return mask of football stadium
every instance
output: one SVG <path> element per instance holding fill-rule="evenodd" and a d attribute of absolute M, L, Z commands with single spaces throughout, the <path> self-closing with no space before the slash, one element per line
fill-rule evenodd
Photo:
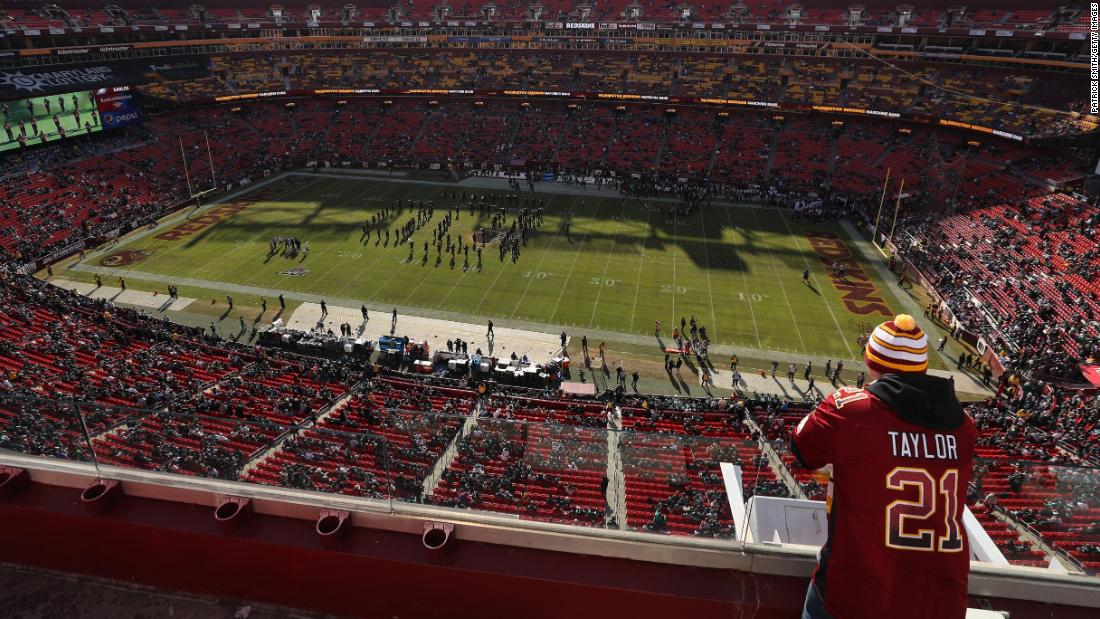
<path fill-rule="evenodd" d="M 0 0 L 0 372 L 0 604 L 6 616 L 590 617 L 611 612 L 640 617 L 1094 617 L 1100 609 L 1100 8 L 1095 4 L 1007 0 L 954 3 L 594 0 L 370 0 L 358 3 Z"/>

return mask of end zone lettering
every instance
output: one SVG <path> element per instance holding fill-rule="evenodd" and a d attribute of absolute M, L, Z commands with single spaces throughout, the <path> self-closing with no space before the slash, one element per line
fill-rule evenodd
<path fill-rule="evenodd" d="M 844 277 L 834 276 L 830 278 L 835 289 L 840 293 L 845 307 L 851 312 L 858 315 L 876 314 L 890 318 L 893 313 L 879 293 L 875 284 L 864 271 L 860 262 L 854 260 L 852 252 L 836 234 L 829 232 L 807 232 L 806 236 L 823 266 L 827 269 L 835 262 L 843 263 L 847 269 Z"/>
<path fill-rule="evenodd" d="M 179 240 L 202 230 L 209 226 L 219 222 L 255 203 L 254 200 L 227 205 L 223 205 L 215 208 L 170 230 L 152 237 L 159 240 Z"/>

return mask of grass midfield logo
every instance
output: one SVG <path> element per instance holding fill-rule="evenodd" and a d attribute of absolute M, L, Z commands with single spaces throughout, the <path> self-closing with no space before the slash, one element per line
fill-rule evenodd
<path fill-rule="evenodd" d="M 143 261 L 151 255 L 151 252 L 147 250 L 125 250 L 103 257 L 99 262 L 99 266 L 110 267 L 117 267 L 128 266 Z"/>

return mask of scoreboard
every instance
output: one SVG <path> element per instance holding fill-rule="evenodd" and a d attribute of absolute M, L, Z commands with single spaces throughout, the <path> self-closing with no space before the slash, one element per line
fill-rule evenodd
<path fill-rule="evenodd" d="M 127 86 L 120 86 L 37 97 L 0 102 L 0 152 L 4 152 L 94 133 L 139 122 L 139 113 L 133 103 L 131 89 Z"/>

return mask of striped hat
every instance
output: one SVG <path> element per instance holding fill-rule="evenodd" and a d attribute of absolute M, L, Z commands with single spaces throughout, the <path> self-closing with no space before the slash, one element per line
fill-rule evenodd
<path fill-rule="evenodd" d="M 921 373 L 926 372 L 928 365 L 928 347 L 927 336 L 917 325 L 913 317 L 902 313 L 893 320 L 881 324 L 872 331 L 865 349 L 865 362 L 869 369 L 882 374 L 912 372 Z"/>

